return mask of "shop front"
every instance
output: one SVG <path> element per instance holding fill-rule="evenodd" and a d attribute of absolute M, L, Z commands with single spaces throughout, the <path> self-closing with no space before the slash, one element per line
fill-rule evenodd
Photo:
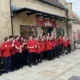
<path fill-rule="evenodd" d="M 51 33 L 53 31 L 56 36 L 59 37 L 59 35 L 66 36 L 67 35 L 66 22 L 67 21 L 70 20 L 68 18 L 55 15 L 39 11 L 31 9 L 25 8 L 20 8 L 22 9 L 17 9 L 13 10 L 13 15 L 15 16 L 12 17 L 13 21 L 13 29 L 14 35 L 20 35 L 25 37 L 28 38 L 28 36 L 32 35 L 38 37 L 40 36 L 42 31 L 43 31 L 43 34 Z M 64 21 L 65 19 L 66 21 Z"/>

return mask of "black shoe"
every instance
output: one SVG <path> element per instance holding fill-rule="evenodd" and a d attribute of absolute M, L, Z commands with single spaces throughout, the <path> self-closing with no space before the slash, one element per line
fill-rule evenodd
<path fill-rule="evenodd" d="M 59 58 L 61 57 L 56 57 Z"/>
<path fill-rule="evenodd" d="M 29 65 L 29 67 L 32 67 L 32 65 Z"/>

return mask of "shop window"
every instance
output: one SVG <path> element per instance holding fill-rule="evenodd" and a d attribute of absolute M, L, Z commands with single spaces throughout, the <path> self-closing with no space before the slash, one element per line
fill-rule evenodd
<path fill-rule="evenodd" d="M 22 36 L 26 38 L 28 38 L 30 35 L 35 36 L 37 35 L 36 31 L 36 27 L 33 26 L 31 27 L 32 26 L 20 25 L 20 32 L 21 36 Z"/>
<path fill-rule="evenodd" d="M 64 36 L 64 29 L 62 28 L 57 28 L 57 37 L 61 36 L 60 35 Z"/>

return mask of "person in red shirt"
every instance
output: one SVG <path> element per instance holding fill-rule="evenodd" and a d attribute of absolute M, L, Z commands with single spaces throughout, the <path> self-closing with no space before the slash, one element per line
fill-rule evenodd
<path fill-rule="evenodd" d="M 14 51 L 14 47 L 12 47 L 11 54 L 11 71 L 14 71 L 14 66 L 15 56 Z M 10 35 L 9 38 L 9 44 L 12 45 L 14 39 L 12 35 Z"/>
<path fill-rule="evenodd" d="M 63 54 L 62 53 L 63 48 L 62 50 L 63 47 L 63 37 L 60 35 L 58 39 L 59 51 L 59 55 Z"/>
<path fill-rule="evenodd" d="M 5 39 L 5 42 L 2 43 L 2 47 L 1 45 L 3 59 L 5 72 L 8 73 L 10 71 L 11 61 L 11 53 L 12 47 L 9 43 L 9 38 L 7 36 Z"/>
<path fill-rule="evenodd" d="M 14 46 L 15 58 L 15 69 L 19 69 L 21 66 L 20 67 L 21 63 L 20 61 L 21 51 L 22 53 L 21 45 L 19 41 L 19 36 L 16 35 L 15 38 L 15 40 L 14 40 L 12 45 Z"/>
<path fill-rule="evenodd" d="M 42 62 L 41 54 L 41 50 L 40 41 L 38 38 L 35 38 L 36 42 L 36 47 L 37 45 L 36 50 L 36 54 L 37 58 L 36 58 L 38 63 L 41 62 Z"/>
<path fill-rule="evenodd" d="M 63 40 L 63 44 L 64 50 L 64 54 L 68 54 L 68 45 L 67 40 L 64 36 Z"/>
<path fill-rule="evenodd" d="M 22 50 L 22 59 L 23 65 L 27 65 L 28 54 L 27 41 L 26 39 L 23 39 L 22 44 L 23 45 Z"/>
<path fill-rule="evenodd" d="M 52 60 L 52 46 L 53 48 L 52 43 L 49 36 L 47 36 L 46 45 L 45 43 L 47 57 L 48 60 Z"/>
<path fill-rule="evenodd" d="M 60 58 L 59 55 L 59 49 L 58 40 L 55 36 L 54 40 L 55 48 L 55 57 Z"/>
<path fill-rule="evenodd" d="M 29 67 L 31 67 L 33 62 L 33 65 L 37 65 L 36 58 L 36 49 L 37 45 L 36 47 L 36 42 L 33 38 L 33 36 L 30 36 L 28 42 L 27 41 L 28 48 L 29 52 L 28 50 L 29 54 L 29 59 L 28 63 Z"/>
<path fill-rule="evenodd" d="M 68 47 L 68 53 L 72 52 L 71 51 L 71 42 L 69 38 L 70 37 L 67 37 L 67 41 Z"/>
<path fill-rule="evenodd" d="M 45 42 L 43 38 L 43 36 L 40 40 L 40 45 L 41 51 L 39 52 L 41 52 L 40 56 L 41 58 L 41 62 L 42 62 L 44 57 L 45 51 Z"/>

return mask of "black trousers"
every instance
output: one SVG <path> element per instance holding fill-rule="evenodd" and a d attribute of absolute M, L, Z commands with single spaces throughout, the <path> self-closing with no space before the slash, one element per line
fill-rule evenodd
<path fill-rule="evenodd" d="M 68 54 L 68 47 L 64 47 L 64 53 L 67 54 Z"/>
<path fill-rule="evenodd" d="M 23 65 L 27 65 L 28 63 L 27 64 L 28 56 L 28 51 L 26 49 L 24 52 L 23 50 L 22 59 Z"/>
<path fill-rule="evenodd" d="M 44 51 L 42 51 L 40 55 L 41 63 L 43 61 Z"/>
<path fill-rule="evenodd" d="M 1 73 L 1 68 L 2 70 L 1 65 L 2 67 L 1 62 L 1 56 L 0 59 L 0 75 Z"/>
<path fill-rule="evenodd" d="M 43 55 L 43 59 L 46 60 L 47 58 L 47 51 L 44 51 Z"/>
<path fill-rule="evenodd" d="M 72 52 L 71 51 L 71 45 L 68 45 L 68 53 Z"/>
<path fill-rule="evenodd" d="M 17 52 L 16 54 L 15 52 L 15 68 L 18 69 L 20 68 L 21 62 L 20 64 L 21 58 L 20 60 L 21 56 L 21 53 Z"/>
<path fill-rule="evenodd" d="M 11 70 L 14 70 L 15 68 L 15 54 L 11 56 Z"/>
<path fill-rule="evenodd" d="M 37 54 L 37 60 L 38 62 L 42 62 L 43 58 L 43 52 L 39 53 L 41 54 Z"/>
<path fill-rule="evenodd" d="M 63 46 L 62 44 L 61 44 L 57 45 L 59 46 L 59 55 L 63 54 L 62 53 L 63 48 L 62 50 Z"/>
<path fill-rule="evenodd" d="M 52 58 L 55 58 L 56 57 L 55 46 L 52 50 Z"/>
<path fill-rule="evenodd" d="M 55 46 L 55 57 L 59 57 L 59 53 L 60 55 L 59 50 L 59 46 L 57 46 L 59 45 Z"/>
<path fill-rule="evenodd" d="M 47 56 L 47 60 L 51 60 L 52 58 L 52 50 L 49 50 L 46 52 Z"/>
<path fill-rule="evenodd" d="M 33 63 L 34 66 L 36 63 L 36 57 L 37 57 L 35 52 L 29 52 L 28 56 L 29 54 L 28 64 L 30 67 Z"/>
<path fill-rule="evenodd" d="M 5 72 L 8 73 L 10 71 L 11 63 L 11 56 L 9 57 L 4 57 L 3 59 Z"/>

